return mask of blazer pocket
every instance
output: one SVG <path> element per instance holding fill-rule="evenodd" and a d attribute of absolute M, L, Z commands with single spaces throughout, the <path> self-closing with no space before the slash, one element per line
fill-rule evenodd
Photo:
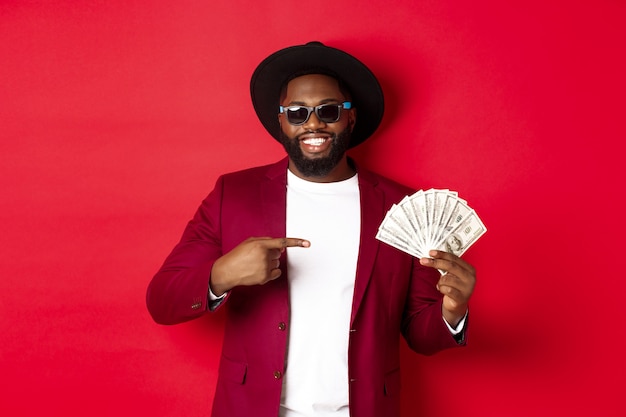
<path fill-rule="evenodd" d="M 247 364 L 240 362 L 232 360 L 224 356 L 222 356 L 219 367 L 219 377 L 225 380 L 239 384 L 244 384 L 245 382 L 247 371 Z"/>
<path fill-rule="evenodd" d="M 385 374 L 384 381 L 384 396 L 395 396 L 399 394 L 401 388 L 400 369 L 398 368 Z"/>

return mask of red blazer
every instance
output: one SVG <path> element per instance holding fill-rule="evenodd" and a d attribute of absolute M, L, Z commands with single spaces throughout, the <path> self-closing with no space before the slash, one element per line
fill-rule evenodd
<path fill-rule="evenodd" d="M 440 294 L 435 287 L 439 274 L 435 269 L 422 267 L 416 259 L 375 239 L 377 229 L 391 205 L 398 202 L 412 190 L 364 169 L 358 169 L 362 217 L 361 238 L 352 309 L 348 357 L 349 371 L 350 414 L 354 417 L 399 416 L 399 333 L 403 335 L 411 349 L 423 354 L 431 354 L 443 349 L 461 345 L 451 335 L 442 319 Z M 219 178 L 214 189 L 203 202 L 178 243 L 151 282 L 147 292 L 147 306 L 155 321 L 162 324 L 173 324 L 197 318 L 208 311 L 209 279 L 213 263 L 217 258 L 251 236 L 285 237 L 287 158 L 277 163 L 225 175 Z M 281 277 L 262 286 L 233 288 L 222 305 L 227 311 L 223 345 L 212 417 L 278 417 L 290 319 L 287 272 L 284 268 Z M 280 260 L 281 269 L 288 264 L 284 258 Z"/>

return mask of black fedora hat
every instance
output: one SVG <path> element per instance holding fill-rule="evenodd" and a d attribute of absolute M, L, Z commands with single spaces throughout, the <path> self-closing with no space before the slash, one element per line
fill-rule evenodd
<path fill-rule="evenodd" d="M 262 61 L 255 70 L 252 76 L 250 85 L 252 101 L 256 114 L 265 128 L 278 141 L 280 137 L 280 126 L 278 120 L 279 97 L 281 88 L 294 74 L 318 71 L 339 78 L 348 88 L 352 96 L 353 107 L 357 109 L 357 121 L 354 128 L 350 145 L 351 148 L 363 142 L 372 135 L 379 125 L 382 119 L 384 110 L 384 99 L 382 90 L 378 81 L 372 72 L 361 62 L 354 57 L 338 49 L 326 46 L 316 41 L 303 45 L 293 46 L 277 51 Z"/>

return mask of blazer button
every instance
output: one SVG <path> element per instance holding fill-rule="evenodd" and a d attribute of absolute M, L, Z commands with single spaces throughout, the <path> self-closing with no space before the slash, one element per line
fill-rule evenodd
<path fill-rule="evenodd" d="M 277 378 L 277 380 L 281 378 L 282 377 L 282 373 L 279 371 L 274 371 L 273 375 L 276 380 Z"/>
<path fill-rule="evenodd" d="M 278 325 L 278 329 L 281 331 L 284 331 L 286 328 L 286 324 L 284 322 L 280 322 Z"/>

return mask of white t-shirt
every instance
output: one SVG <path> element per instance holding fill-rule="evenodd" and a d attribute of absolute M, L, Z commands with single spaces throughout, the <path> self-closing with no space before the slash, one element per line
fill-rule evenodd
<path fill-rule="evenodd" d="M 280 417 L 323 416 L 349 416 L 348 352 L 349 330 L 361 228 L 359 188 L 357 175 L 344 181 L 329 183 L 318 183 L 306 181 L 288 171 L 286 236 L 306 239 L 311 242 L 310 248 L 287 248 L 287 268 L 289 280 L 291 315 L 290 315 L 287 363 L 283 384 L 280 413 Z"/>

